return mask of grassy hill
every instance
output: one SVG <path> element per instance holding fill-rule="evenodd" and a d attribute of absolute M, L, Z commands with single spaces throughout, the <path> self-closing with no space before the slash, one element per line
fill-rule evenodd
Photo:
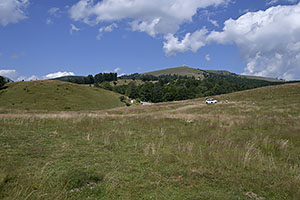
<path fill-rule="evenodd" d="M 194 76 L 196 78 L 204 79 L 204 75 L 205 71 L 203 70 L 192 68 L 185 66 L 181 67 L 178 67 L 165 69 L 151 72 L 144 73 L 144 74 L 156 76 L 167 75 L 176 75 L 192 77 Z"/>
<path fill-rule="evenodd" d="M 240 75 L 238 76 L 243 77 L 249 79 L 261 80 L 265 81 L 274 82 L 284 82 L 284 80 L 277 79 L 268 77 L 251 76 L 249 75 Z"/>
<path fill-rule="evenodd" d="M 202 80 L 205 78 L 205 75 L 214 74 L 229 76 L 243 77 L 244 78 L 251 79 L 268 81 L 273 82 L 281 82 L 281 80 L 276 79 L 272 78 L 264 77 L 253 76 L 239 75 L 232 73 L 228 71 L 222 70 L 203 70 L 194 68 L 186 67 L 188 66 L 185 66 L 181 67 L 169 68 L 167 69 L 150 72 L 144 73 L 144 74 L 156 76 L 167 75 L 175 75 L 173 74 L 184 76 L 199 78 Z"/>
<path fill-rule="evenodd" d="M 106 90 L 64 82 L 49 80 L 42 81 L 18 82 L 6 84 L 7 88 L 0 90 L 0 108 L 5 109 L 35 110 L 99 110 L 119 107 L 124 105 L 119 99 L 120 95 Z"/>
<path fill-rule="evenodd" d="M 68 81 L 69 83 L 71 79 L 72 80 L 79 78 L 83 78 L 86 76 L 64 76 L 60 77 L 52 79 L 51 80 L 67 81 L 66 82 Z"/>
<path fill-rule="evenodd" d="M 191 100 L 156 104 L 147 106 L 124 107 L 104 111 L 56 112 L 46 113 L 41 111 L 0 114 L 0 199 L 164 199 L 216 199 L 224 200 L 241 199 L 245 200 L 272 199 L 300 199 L 300 119 L 300 83 L 260 88 L 214 97 L 220 101 L 228 99 L 229 103 L 210 105 L 204 104 L 204 98 Z"/>

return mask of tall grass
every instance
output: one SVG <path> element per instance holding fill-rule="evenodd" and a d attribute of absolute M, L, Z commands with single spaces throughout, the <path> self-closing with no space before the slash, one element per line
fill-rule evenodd
<path fill-rule="evenodd" d="M 271 88 L 264 88 L 265 92 L 259 90 L 217 97 L 221 99 L 229 99 L 229 103 L 210 106 L 205 105 L 202 100 L 195 100 L 142 107 L 114 109 L 103 112 L 66 112 L 52 113 L 28 112 L 12 114 L 1 114 L 0 121 L 0 199 L 300 199 L 300 124 L 299 95 L 294 92 L 298 85 L 276 87 L 279 92 L 271 87 L 275 100 L 263 100 L 262 94 L 268 92 Z M 284 100 L 282 92 L 295 94 L 291 103 L 281 104 Z M 255 101 L 256 105 L 250 104 L 248 92 Z"/>

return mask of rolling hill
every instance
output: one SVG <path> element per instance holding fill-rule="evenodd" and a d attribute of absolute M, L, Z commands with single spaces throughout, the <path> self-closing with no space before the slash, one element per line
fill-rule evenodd
<path fill-rule="evenodd" d="M 120 95 L 113 92 L 98 88 L 94 88 L 65 82 L 50 80 L 45 80 L 43 81 L 36 81 L 22 82 L 8 83 L 5 89 L 0 90 L 0 108 L 7 109 L 36 110 L 99 110 L 125 106 L 119 99 Z"/>
<path fill-rule="evenodd" d="M 191 68 L 186 66 L 182 66 L 184 67 L 179 67 L 171 68 L 155 71 L 144 73 L 146 75 L 160 76 L 163 75 L 176 75 L 192 77 L 194 76 L 196 78 L 204 79 L 204 77 L 205 71 L 200 69 Z"/>
<path fill-rule="evenodd" d="M 0 199 L 140 199 L 218 199 L 222 200 L 243 199 L 247 200 L 280 199 L 300 199 L 300 181 L 299 177 L 300 167 L 300 125 L 299 121 L 300 105 L 300 83 L 264 87 L 215 97 L 219 101 L 227 99 L 228 103 L 212 105 L 206 105 L 203 98 L 190 100 L 155 104 L 147 106 L 124 107 L 98 112 L 85 111 L 77 112 L 22 112 L 12 110 L 12 113 L 0 113 Z"/>
<path fill-rule="evenodd" d="M 222 75 L 229 76 L 240 77 L 250 79 L 261 80 L 273 82 L 282 82 L 282 80 L 280 80 L 272 78 L 265 77 L 238 75 L 225 70 L 205 70 L 187 67 L 188 66 L 181 66 L 183 67 L 178 67 L 165 69 L 161 70 L 144 73 L 146 75 L 160 76 L 163 75 L 176 75 L 192 77 L 198 78 L 202 81 L 205 77 L 209 77 L 211 73 L 212 74 Z"/>
<path fill-rule="evenodd" d="M 83 78 L 86 76 L 64 76 L 56 78 L 52 79 L 49 80 L 57 80 L 61 81 L 70 82 L 75 79 L 79 78 Z"/>

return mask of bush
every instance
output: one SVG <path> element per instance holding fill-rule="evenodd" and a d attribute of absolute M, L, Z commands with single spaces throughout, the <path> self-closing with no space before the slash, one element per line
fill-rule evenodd
<path fill-rule="evenodd" d="M 125 102 L 125 98 L 126 99 L 124 96 L 120 96 L 119 98 L 121 102 Z"/>

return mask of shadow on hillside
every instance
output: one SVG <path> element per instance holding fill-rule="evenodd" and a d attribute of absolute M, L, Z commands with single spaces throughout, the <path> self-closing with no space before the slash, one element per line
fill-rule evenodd
<path fill-rule="evenodd" d="M 0 87 L 0 90 L 7 89 L 9 87 L 7 86 L 2 86 L 4 87 Z"/>

